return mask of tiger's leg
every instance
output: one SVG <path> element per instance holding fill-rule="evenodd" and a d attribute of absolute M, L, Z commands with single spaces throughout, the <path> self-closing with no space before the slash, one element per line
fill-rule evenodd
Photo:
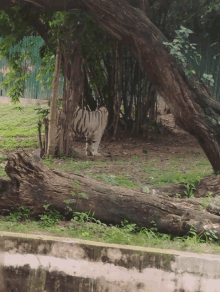
<path fill-rule="evenodd" d="M 90 138 L 86 137 L 86 155 L 89 156 L 93 156 L 93 152 L 92 148 L 93 144 L 92 146 L 93 142 L 92 144 L 93 140 Z"/>
<path fill-rule="evenodd" d="M 98 149 L 101 139 L 102 135 L 100 135 L 95 139 L 93 139 L 93 156 L 102 156 L 100 155 L 102 154 L 98 153 Z"/>
<path fill-rule="evenodd" d="M 101 137 L 98 137 L 96 140 L 93 136 L 93 138 L 87 138 L 86 141 L 86 155 L 89 156 L 100 156 L 102 155 L 97 152 L 99 144 L 100 144 Z"/>

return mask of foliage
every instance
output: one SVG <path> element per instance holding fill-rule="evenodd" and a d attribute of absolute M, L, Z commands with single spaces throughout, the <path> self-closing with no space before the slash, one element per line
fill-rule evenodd
<path fill-rule="evenodd" d="M 191 227 L 189 233 L 188 231 L 188 236 L 192 237 L 197 238 L 201 242 L 211 242 L 218 241 L 219 239 L 217 235 L 216 236 L 217 231 L 215 230 L 203 230 L 198 236 L 197 233 L 198 233 L 196 229 L 197 228 Z M 184 236 L 185 239 L 187 236 Z"/>
<path fill-rule="evenodd" d="M 43 228 L 52 233 L 61 233 L 71 236 L 82 238 L 87 238 L 91 240 L 95 240 L 115 243 L 157 247 L 201 252 L 217 250 L 215 251 L 219 253 L 219 248 L 218 237 L 216 234 L 216 230 L 204 230 L 198 234 L 198 231 L 193 227 L 191 227 L 187 235 L 181 237 L 177 236 L 173 237 L 167 234 L 160 233 L 156 223 L 153 219 L 151 222 L 152 226 L 150 228 L 140 227 L 126 219 L 118 225 L 110 225 L 108 226 L 94 217 L 95 213 L 87 212 L 74 212 L 69 227 L 64 227 L 59 225 L 62 217 L 57 210 L 48 211 L 49 204 L 44 204 L 45 213 L 41 215 L 42 220 L 40 223 L 27 219 L 32 212 L 24 207 L 20 207 L 18 212 L 11 212 L 10 216 L 7 216 L 5 221 L 2 217 L 0 223 L 0 231 L 5 229 L 13 231 L 21 231 L 26 232 Z M 25 225 L 22 225 L 21 220 L 25 220 Z"/>
<path fill-rule="evenodd" d="M 193 33 L 191 30 L 181 26 L 180 29 L 175 31 L 176 33 L 176 38 L 171 42 L 163 42 L 164 45 L 169 47 L 170 49 L 170 54 L 175 56 L 181 65 L 182 64 L 185 70 L 185 74 L 190 78 L 191 76 L 196 74 L 196 72 L 194 68 L 190 65 L 190 60 L 195 60 L 198 65 L 200 63 L 202 56 L 197 52 L 195 48 L 196 44 L 191 44 L 188 40 L 189 34 Z M 212 75 L 204 73 L 202 79 L 202 80 L 206 82 L 212 87 L 214 86 L 214 80 Z"/>
<path fill-rule="evenodd" d="M 10 70 L 9 72 L 5 73 L 5 79 L 2 81 L 1 86 L 2 88 L 9 89 L 8 94 L 12 99 L 14 102 L 18 102 L 20 97 L 23 95 L 25 88 L 25 80 L 26 82 L 30 75 L 29 73 L 23 73 L 22 70 L 23 70 L 22 65 L 24 61 L 25 60 L 29 58 L 28 54 L 22 53 L 20 54 L 15 54 L 14 56 L 10 56 L 8 63 Z"/>
<path fill-rule="evenodd" d="M 0 35 L 4 37 L 1 39 L 0 54 L 0 58 L 1 60 L 4 56 L 7 60 L 10 71 L 5 74 L 5 80 L 1 83 L 1 87 L 4 88 L 9 89 L 8 95 L 11 96 L 13 101 L 17 102 L 24 92 L 25 88 L 25 81 L 29 78 L 30 74 L 28 67 L 35 64 L 36 60 L 33 54 L 33 50 L 35 46 L 34 38 L 30 40 L 29 44 L 26 44 L 27 39 L 24 37 L 33 33 L 33 28 L 28 25 L 23 16 L 25 16 L 21 13 L 21 9 L 19 6 L 15 6 L 5 11 L 0 11 Z M 29 66 L 23 67 L 25 62 Z M 14 46 L 15 50 L 12 50 Z"/>
<path fill-rule="evenodd" d="M 167 16 L 165 26 L 165 28 L 161 28 L 166 31 L 172 31 L 172 29 L 182 25 L 191 29 L 195 31 L 197 35 L 204 39 L 215 33 L 219 30 L 217 29 L 216 24 L 218 24 L 217 20 L 219 19 L 220 7 L 219 0 L 213 0 L 209 1 L 203 0 L 198 0 L 196 1 L 183 1 L 181 2 L 177 1 L 173 1 L 169 7 L 169 11 L 166 16 Z M 152 14 L 152 18 L 157 17 Z"/>
<path fill-rule="evenodd" d="M 85 81 L 85 98 L 91 109 L 93 102 L 103 103 L 107 104 L 110 110 L 110 121 L 113 121 L 113 102 L 114 94 L 113 90 L 115 83 L 113 76 L 115 53 L 114 43 L 108 33 L 103 30 L 92 17 L 83 11 L 45 12 L 38 12 L 30 10 L 27 2 L 25 5 L 13 7 L 4 11 L 0 12 L 0 33 L 4 38 L 0 50 L 0 54 L 9 60 L 9 48 L 17 44 L 21 45 L 21 43 L 25 36 L 40 34 L 43 32 L 35 30 L 36 26 L 34 20 L 39 21 L 45 33 L 46 37 L 44 37 L 45 42 L 40 49 L 39 55 L 42 61 L 37 78 L 46 88 L 51 88 L 52 84 L 55 62 L 56 42 L 59 37 L 62 41 L 62 48 L 64 53 L 70 57 L 73 51 L 75 42 L 80 41 L 84 72 L 87 76 L 89 71 L 91 75 L 84 78 L 88 78 L 88 86 Z M 160 2 L 150 3 L 150 10 L 147 11 L 150 18 L 165 34 L 170 40 L 175 28 L 183 25 L 188 28 L 181 27 L 176 33 L 176 37 L 169 46 L 172 52 L 185 67 L 185 71 L 188 76 L 195 75 L 195 69 L 190 65 L 188 61 L 195 62 L 199 66 L 201 59 L 201 55 L 196 51 L 194 42 L 191 44 L 187 39 L 192 33 L 192 29 L 199 36 L 203 38 L 204 34 L 209 35 L 213 34 L 214 20 L 217 26 L 219 25 L 218 21 L 219 15 L 219 4 L 217 0 L 209 2 L 202 0 L 196 2 L 188 1 L 181 3 L 173 1 L 167 4 Z M 142 116 L 142 112 L 138 108 L 137 99 L 139 92 L 141 97 L 141 103 L 143 104 L 147 101 L 149 81 L 147 76 L 140 71 L 135 60 L 130 54 L 126 46 L 119 45 L 119 54 L 123 59 L 123 77 L 122 86 L 116 86 L 118 90 L 123 97 L 122 110 L 126 120 L 131 114 L 132 118 L 138 119 Z M 34 64 L 35 62 L 32 50 L 27 48 L 19 57 L 19 60 L 15 59 L 11 59 L 10 71 L 3 85 L 9 89 L 9 93 L 16 102 L 25 90 L 25 82 L 28 78 L 30 72 L 21 72 L 21 64 L 25 58 L 29 60 L 30 64 Z M 214 81 L 212 75 L 205 72 L 201 78 L 208 84 L 214 86 Z M 138 1 L 128 1 L 133 7 L 141 7 Z M 129 112 L 133 107 L 134 113 Z M 98 94 L 94 96 L 95 90 Z M 17 68 L 15 62 L 19 65 Z"/>
<path fill-rule="evenodd" d="M 49 115 L 49 109 L 43 108 L 40 106 L 38 106 L 33 109 L 35 110 L 37 115 L 38 115 L 39 119 L 39 121 L 43 121 L 43 119 L 48 117 Z"/>
<path fill-rule="evenodd" d="M 84 225 L 85 222 L 94 222 L 99 224 L 101 223 L 100 221 L 95 219 L 94 216 L 95 212 L 92 213 L 90 217 L 90 213 L 92 212 L 88 211 L 90 212 L 80 212 L 74 211 L 73 214 L 73 218 L 70 220 L 73 222 L 79 222 Z"/>
<path fill-rule="evenodd" d="M 33 211 L 30 209 L 26 208 L 22 206 L 21 205 L 18 209 L 18 211 L 12 212 L 10 212 L 10 216 L 9 214 L 6 218 L 7 221 L 14 222 L 18 222 L 24 220 L 26 221 L 31 214 L 33 214 Z"/>
<path fill-rule="evenodd" d="M 199 184 L 200 180 L 199 178 L 193 178 L 189 180 L 190 181 L 185 182 L 186 191 L 184 191 L 185 196 L 189 198 L 194 197 L 194 191 L 196 190 L 196 186 Z"/>
<path fill-rule="evenodd" d="M 200 204 L 200 209 L 206 209 L 209 204 L 210 206 L 212 196 L 212 192 L 208 192 L 204 198 L 202 198 L 201 205 Z"/>
<path fill-rule="evenodd" d="M 60 212 L 54 209 L 52 210 L 48 210 L 50 204 L 44 204 L 45 212 L 43 214 L 39 215 L 40 221 L 41 219 L 40 225 L 42 228 L 54 226 L 52 225 L 59 223 L 63 218 L 63 217 L 60 213 Z"/>
<path fill-rule="evenodd" d="M 77 194 L 73 191 L 71 191 L 71 195 L 74 196 L 78 197 L 77 198 L 77 200 L 82 199 L 87 199 L 88 201 L 89 198 L 86 194 L 82 192 Z M 72 199 L 72 202 L 78 202 L 74 199 Z"/>

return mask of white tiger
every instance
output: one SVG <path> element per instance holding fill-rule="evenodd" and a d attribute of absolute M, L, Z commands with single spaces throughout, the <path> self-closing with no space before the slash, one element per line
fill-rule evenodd
<path fill-rule="evenodd" d="M 105 106 L 101 106 L 98 110 L 93 111 L 89 111 L 82 109 L 78 106 L 74 114 L 73 121 L 71 128 L 76 136 L 77 135 L 84 136 L 86 139 L 86 155 L 91 156 L 101 156 L 98 152 L 98 148 L 105 129 L 107 125 L 108 121 L 108 111 L 106 107 Z"/>

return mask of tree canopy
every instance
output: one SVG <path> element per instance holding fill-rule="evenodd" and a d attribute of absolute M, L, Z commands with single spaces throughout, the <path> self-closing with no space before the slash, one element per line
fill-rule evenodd
<path fill-rule="evenodd" d="M 220 108 L 207 87 L 200 79 L 198 75 L 190 68 L 190 64 L 177 64 L 176 59 L 170 54 L 173 48 L 169 49 L 164 47 L 164 43 L 167 39 L 161 31 L 167 34 L 171 35 L 170 28 L 178 24 L 172 22 L 171 11 L 177 4 L 172 1 L 160 1 L 153 3 L 149 3 L 149 11 L 142 11 L 133 7 L 124 0 L 101 1 L 96 0 L 70 1 L 62 2 L 61 0 L 44 2 L 39 0 L 31 1 L 15 1 L 3 2 L 0 8 L 4 8 L 11 5 L 20 4 L 19 8 L 11 8 L 21 12 L 20 17 L 31 26 L 29 33 L 34 30 L 46 40 L 47 45 L 42 56 L 43 57 L 58 35 L 62 27 L 59 19 L 54 22 L 54 15 L 52 11 L 66 11 L 72 9 L 76 9 L 83 10 L 94 18 L 109 34 L 113 40 L 115 45 L 113 52 L 117 52 L 117 42 L 127 46 L 132 56 L 137 60 L 138 68 L 133 75 L 133 79 L 138 76 L 139 72 L 144 72 L 168 105 L 175 118 L 177 125 L 195 136 L 212 164 L 216 173 L 220 170 L 220 163 L 219 118 Z M 219 14 L 219 5 L 217 1 L 200 1 L 201 5 L 201 9 L 195 9 L 195 5 L 183 1 L 178 14 L 177 9 L 175 9 L 176 14 L 180 15 L 192 13 L 196 29 L 197 27 L 208 23 L 212 15 Z M 103 86 L 110 97 L 107 101 L 111 101 L 115 94 L 112 88 Z M 156 15 L 160 18 L 155 22 L 161 30 L 156 27 L 146 15 Z M 141 88 L 141 80 L 145 83 L 142 75 L 138 80 L 139 86 L 133 86 L 136 90 Z M 16 39 L 15 34 L 10 34 L 8 38 Z M 59 27 L 55 33 L 53 30 L 53 25 Z M 53 21 L 47 19 L 49 15 L 52 16 Z M 109 75 L 109 79 L 116 75 L 113 73 Z M 115 88 L 115 82 L 109 84 Z M 104 56 L 101 60 L 102 65 L 104 62 Z M 96 71 L 91 75 L 95 76 Z M 153 13 L 158 10 L 158 14 Z M 12 12 L 10 17 L 14 17 Z M 188 69 L 190 74 L 185 71 Z M 77 25 L 80 32 L 80 26 Z M 175 53 L 179 55 L 180 51 Z M 139 98 L 137 94 L 136 101 Z M 205 16 L 204 20 L 201 19 Z"/>

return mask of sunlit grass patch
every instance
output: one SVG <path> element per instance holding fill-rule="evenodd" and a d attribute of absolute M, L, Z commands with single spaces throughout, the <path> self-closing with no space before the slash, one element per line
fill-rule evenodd
<path fill-rule="evenodd" d="M 0 148 L 2 149 L 13 150 L 25 147 L 35 147 L 39 144 L 36 138 L 37 137 L 31 137 L 29 136 L 22 139 L 22 140 L 18 137 L 13 137 L 3 138 L 3 140 L 0 136 Z"/>
<path fill-rule="evenodd" d="M 150 160 L 147 162 L 143 163 L 142 172 L 146 173 L 146 178 L 151 184 L 158 185 L 170 184 L 175 183 L 175 184 L 179 183 L 186 182 L 192 179 L 197 180 L 205 176 L 209 176 L 213 174 L 213 170 L 209 161 L 204 159 L 205 158 L 200 158 L 200 160 L 195 160 L 191 161 L 181 158 L 172 158 L 168 160 L 167 159 L 167 163 L 161 167 L 158 167 L 159 161 L 158 159 L 154 160 L 154 159 Z"/>
<path fill-rule="evenodd" d="M 10 105 L 0 104 L 1 115 L 0 118 L 0 148 L 3 149 L 12 150 L 17 149 L 21 147 L 36 147 L 38 144 L 36 137 L 38 135 L 38 131 L 37 124 L 39 119 L 34 110 L 32 105 L 28 105 L 22 106 L 23 111 L 20 111 L 14 107 L 16 106 Z M 42 131 L 43 134 L 43 128 Z"/>
<path fill-rule="evenodd" d="M 140 185 L 137 183 L 132 181 L 130 177 L 122 175 L 115 175 L 111 174 L 109 175 L 101 174 L 103 175 L 98 175 L 97 178 L 101 179 L 105 182 L 112 185 L 115 185 L 123 187 L 128 188 L 138 187 Z"/>

